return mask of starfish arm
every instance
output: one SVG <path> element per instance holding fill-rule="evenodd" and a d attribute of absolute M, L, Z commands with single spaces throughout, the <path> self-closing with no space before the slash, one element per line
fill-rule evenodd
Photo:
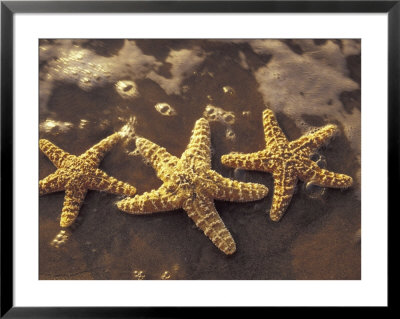
<path fill-rule="evenodd" d="M 196 121 L 189 143 L 186 149 L 182 155 L 182 160 L 189 163 L 191 165 L 205 165 L 206 168 L 210 169 L 211 167 L 210 130 L 209 122 L 205 118 L 201 118 Z"/>
<path fill-rule="evenodd" d="M 337 125 L 329 124 L 315 132 L 307 134 L 303 136 L 296 140 L 289 143 L 289 148 L 294 152 L 302 152 L 304 156 L 309 157 L 330 138 L 334 135 L 337 130 Z"/>
<path fill-rule="evenodd" d="M 183 208 L 187 213 L 188 215 L 195 223 L 214 244 L 217 247 L 227 255 L 233 254 L 236 250 L 236 245 L 230 233 L 223 222 L 215 208 L 213 200 L 197 193 L 196 199 L 189 199 L 184 203 Z"/>
<path fill-rule="evenodd" d="M 117 132 L 105 138 L 95 145 L 86 151 L 86 152 L 79 156 L 82 159 L 93 165 L 91 166 L 97 167 L 99 166 L 101 161 L 106 153 L 107 152 L 119 141 L 121 140 L 121 133 Z"/>
<path fill-rule="evenodd" d="M 57 168 L 61 167 L 63 162 L 67 157 L 71 155 L 55 145 L 49 141 L 45 139 L 40 139 L 39 142 L 39 146 L 41 150 L 51 161 Z"/>
<path fill-rule="evenodd" d="M 113 194 L 133 196 L 136 192 L 136 188 L 127 183 L 118 180 L 108 175 L 99 169 L 96 169 L 94 176 L 89 176 L 86 181 L 86 185 L 88 189 L 101 191 L 105 191 Z"/>
<path fill-rule="evenodd" d="M 63 178 L 58 174 L 56 172 L 54 173 L 49 175 L 43 179 L 39 181 L 39 195 L 44 195 L 50 193 L 61 191 L 65 189 L 65 182 Z"/>
<path fill-rule="evenodd" d="M 266 146 L 274 146 L 287 143 L 288 142 L 286 137 L 282 130 L 281 130 L 272 110 L 268 109 L 267 109 L 263 111 L 263 123 L 264 131 Z"/>
<path fill-rule="evenodd" d="M 117 207 L 121 210 L 128 213 L 135 214 L 148 214 L 158 212 L 168 211 L 180 208 L 182 207 L 183 197 L 178 193 L 172 193 L 168 191 L 166 186 L 162 185 L 159 189 L 146 192 L 141 195 L 137 195 L 132 198 L 127 198 L 118 202 Z"/>
<path fill-rule="evenodd" d="M 79 213 L 80 208 L 86 195 L 87 191 L 83 186 L 75 187 L 70 185 L 66 187 L 66 191 L 64 201 L 63 207 L 61 215 L 60 226 L 63 227 L 68 227 L 74 222 L 77 217 Z"/>
<path fill-rule="evenodd" d="M 292 198 L 297 182 L 297 178 L 293 170 L 289 169 L 285 167 L 285 168 L 273 174 L 274 182 L 274 190 L 270 215 L 271 220 L 275 221 L 279 221 L 282 217 Z"/>
<path fill-rule="evenodd" d="M 271 167 L 271 161 L 266 159 L 264 151 L 260 151 L 253 153 L 231 153 L 222 155 L 221 160 L 222 164 L 231 167 L 236 168 L 240 168 L 249 170 L 266 171 L 270 171 Z"/>
<path fill-rule="evenodd" d="M 353 178 L 345 174 L 335 173 L 321 168 L 314 162 L 308 159 L 305 164 L 306 164 L 307 169 L 298 170 L 298 175 L 300 179 L 304 181 L 311 182 L 317 186 L 335 188 L 346 188 L 351 186 L 353 182 Z"/>
<path fill-rule="evenodd" d="M 204 191 L 211 196 L 216 199 L 222 200 L 235 201 L 239 202 L 248 201 L 258 200 L 266 196 L 268 192 L 268 188 L 263 185 L 255 183 L 247 183 L 229 179 L 222 176 L 214 171 L 209 170 L 208 173 L 209 178 L 214 182 L 212 183 L 208 183 L 204 185 Z"/>
<path fill-rule="evenodd" d="M 175 170 L 178 163 L 179 159 L 166 151 L 166 149 L 144 138 L 139 138 L 139 136 L 136 140 L 136 145 L 142 156 L 150 162 L 156 171 L 157 175 L 162 181 L 167 182 L 171 170 Z"/>

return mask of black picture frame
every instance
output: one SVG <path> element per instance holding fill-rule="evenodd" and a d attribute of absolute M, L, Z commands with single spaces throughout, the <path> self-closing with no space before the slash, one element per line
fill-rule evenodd
<path fill-rule="evenodd" d="M 13 23 L 14 13 L 115 13 L 125 12 L 194 13 L 207 12 L 211 13 L 236 12 L 254 13 L 259 12 L 282 13 L 384 13 L 388 14 L 388 149 L 388 169 L 388 212 L 398 210 L 398 205 L 395 199 L 397 192 L 396 186 L 399 180 L 399 158 L 400 128 L 399 124 L 400 74 L 400 1 L 1 1 L 1 283 L 1 318 L 128 318 L 137 317 L 174 318 L 191 316 L 193 309 L 182 307 L 139 308 L 123 307 L 62 307 L 15 307 L 13 300 L 13 155 Z M 206 315 L 210 313 L 227 316 L 233 312 L 237 314 L 239 309 L 213 308 L 202 308 L 195 311 L 195 315 Z M 281 311 L 275 308 L 252 308 L 251 311 L 274 312 Z M 389 225 L 394 223 L 389 213 Z M 391 305 L 389 296 L 387 310 Z"/>

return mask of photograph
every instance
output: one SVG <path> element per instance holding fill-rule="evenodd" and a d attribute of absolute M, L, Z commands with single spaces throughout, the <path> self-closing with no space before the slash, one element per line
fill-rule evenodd
<path fill-rule="evenodd" d="M 38 280 L 361 280 L 361 38 L 273 38 L 156 39 L 96 38 L 42 38 L 38 40 L 39 107 L 38 140 L 39 176 L 38 226 Z"/>

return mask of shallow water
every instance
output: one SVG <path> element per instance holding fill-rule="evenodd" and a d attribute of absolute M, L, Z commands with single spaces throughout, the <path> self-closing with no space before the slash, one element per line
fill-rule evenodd
<path fill-rule="evenodd" d="M 236 121 L 211 120 L 212 168 L 224 176 L 239 180 L 264 184 L 269 188 L 269 194 L 262 200 L 243 203 L 215 201 L 216 208 L 236 242 L 237 250 L 232 256 L 226 256 L 199 230 L 183 210 L 178 210 L 141 216 L 127 214 L 118 210 L 115 203 L 123 197 L 102 192 L 89 191 L 75 223 L 64 231 L 59 225 L 64 192 L 41 196 L 39 200 L 39 279 L 361 279 L 360 135 L 360 42 L 356 40 L 236 40 L 135 40 L 41 40 L 40 45 L 40 138 L 46 138 L 69 153 L 79 155 L 104 138 L 117 131 L 134 117 L 136 133 L 164 147 L 172 154 L 179 157 L 186 147 L 195 121 L 201 117 L 209 104 L 234 114 Z M 265 147 L 261 113 L 267 106 L 274 111 L 280 126 L 290 141 L 309 131 L 329 123 L 338 124 L 340 133 L 317 152 L 316 161 L 322 157 L 328 170 L 353 176 L 354 185 L 346 190 L 328 188 L 321 189 L 298 182 L 295 194 L 281 222 L 270 221 L 268 213 L 272 202 L 273 180 L 269 173 L 237 170 L 223 166 L 219 157 L 232 151 L 253 152 Z M 161 183 L 154 171 L 140 156 L 134 154 L 135 143 L 118 143 L 105 157 L 100 166 L 107 174 L 137 187 L 137 194 L 159 187 Z M 53 164 L 39 150 L 39 174 L 40 180 L 56 170 Z M 167 103 L 174 111 L 171 116 L 163 115 L 154 107 L 159 103 Z M 119 91 L 118 81 L 134 81 L 137 91 L 128 94 L 134 87 Z"/>

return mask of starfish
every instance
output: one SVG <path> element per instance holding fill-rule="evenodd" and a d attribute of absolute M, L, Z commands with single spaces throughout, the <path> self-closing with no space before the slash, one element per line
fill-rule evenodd
<path fill-rule="evenodd" d="M 179 159 L 166 151 L 166 149 L 144 138 L 136 138 L 136 145 L 141 155 L 151 163 L 158 176 L 163 182 L 160 188 L 131 198 L 127 198 L 117 203 L 118 208 L 124 212 L 136 214 L 144 214 L 167 211 L 182 208 L 193 221 L 216 246 L 227 255 L 234 253 L 236 249 L 236 245 L 230 233 L 227 229 L 215 208 L 213 199 L 233 201 L 250 201 L 260 199 L 267 195 L 268 189 L 264 185 L 240 182 L 223 177 L 211 168 L 210 131 L 209 122 L 201 117 L 195 124 L 189 144 Z"/>
<path fill-rule="evenodd" d="M 52 162 L 57 167 L 56 171 L 39 181 L 39 194 L 42 195 L 65 190 L 65 195 L 63 207 L 61 215 L 60 226 L 67 227 L 71 225 L 78 215 L 81 206 L 88 190 L 93 190 L 106 191 L 113 194 L 134 195 L 136 191 L 135 187 L 109 176 L 104 172 L 98 168 L 102 159 L 107 151 L 124 136 L 121 132 L 117 132 L 104 139 L 79 156 L 72 155 L 66 152 L 49 141 L 45 139 L 39 140 L 39 146 L 42 151 Z"/>
<path fill-rule="evenodd" d="M 353 181 L 351 177 L 346 175 L 332 172 L 321 168 L 313 161 L 310 158 L 316 151 L 320 147 L 337 131 L 337 126 L 332 124 L 327 125 L 316 131 L 302 136 L 296 140 L 289 142 L 280 127 L 272 111 L 266 108 L 263 113 L 263 122 L 266 146 L 263 150 L 253 153 L 246 154 L 242 153 L 230 153 L 221 157 L 222 163 L 230 167 L 261 171 L 272 173 L 274 181 L 274 192 L 270 216 L 273 221 L 279 221 L 282 217 L 291 200 L 298 179 L 307 182 L 311 182 L 315 185 L 323 187 L 340 188 L 345 188 L 351 186 Z"/>

